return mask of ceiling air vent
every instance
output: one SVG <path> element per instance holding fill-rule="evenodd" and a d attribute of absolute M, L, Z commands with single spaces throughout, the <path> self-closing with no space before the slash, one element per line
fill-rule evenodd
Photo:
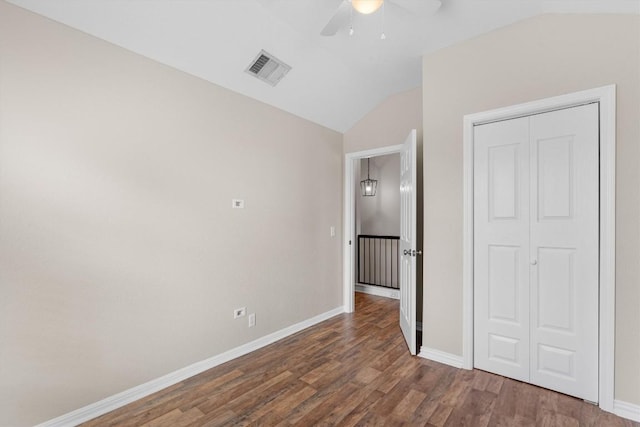
<path fill-rule="evenodd" d="M 271 85 L 274 86 L 291 70 L 292 67 L 279 60 L 269 53 L 263 50 L 262 50 L 246 69 L 246 72 Z"/>

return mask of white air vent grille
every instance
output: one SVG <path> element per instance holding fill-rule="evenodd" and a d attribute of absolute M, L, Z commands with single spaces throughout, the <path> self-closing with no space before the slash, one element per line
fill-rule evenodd
<path fill-rule="evenodd" d="M 247 68 L 246 72 L 271 85 L 274 86 L 291 70 L 291 66 L 286 64 L 265 51 L 261 50 L 260 52 Z"/>

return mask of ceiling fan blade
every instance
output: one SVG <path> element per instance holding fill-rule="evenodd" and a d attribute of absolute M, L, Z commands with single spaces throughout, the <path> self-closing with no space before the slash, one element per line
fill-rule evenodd
<path fill-rule="evenodd" d="M 340 5 L 332 17 L 322 30 L 320 34 L 323 36 L 333 36 L 342 28 L 349 22 L 351 11 L 351 4 L 345 0 Z"/>
<path fill-rule="evenodd" d="M 401 8 L 413 14 L 423 15 L 427 15 L 434 14 L 442 5 L 442 0 L 387 0 Z"/>

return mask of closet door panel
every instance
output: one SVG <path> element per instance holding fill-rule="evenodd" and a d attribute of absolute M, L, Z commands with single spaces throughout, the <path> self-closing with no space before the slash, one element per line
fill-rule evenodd
<path fill-rule="evenodd" d="M 598 109 L 597 103 L 533 116 L 530 124 L 531 218 L 530 247 L 531 255 L 531 383 L 596 402 L 598 398 L 598 220 Z"/>
<path fill-rule="evenodd" d="M 528 138 L 528 118 L 477 126 L 474 135 L 474 230 L 474 363 L 475 367 L 527 382 L 529 378 L 529 359 L 528 258 L 529 196 L 528 175 L 529 161 Z"/>

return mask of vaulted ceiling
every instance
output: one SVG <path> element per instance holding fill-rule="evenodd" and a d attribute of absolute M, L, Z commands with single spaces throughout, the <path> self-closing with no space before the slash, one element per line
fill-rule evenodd
<path fill-rule="evenodd" d="M 332 37 L 320 36 L 321 31 L 345 0 L 6 0 L 15 4 L 155 60 L 341 132 L 348 130 L 365 114 L 388 96 L 421 85 L 421 56 L 441 48 L 529 17 L 544 13 L 640 13 L 640 0 L 442 0 L 442 6 L 434 13 L 423 5 L 429 0 L 386 0 L 384 8 L 370 15 L 352 14 L 353 35 L 349 35 L 349 21 Z M 262 48 L 292 66 L 292 70 L 277 86 L 273 87 L 243 72 Z M 379 38 L 383 29 L 387 39 Z"/>

